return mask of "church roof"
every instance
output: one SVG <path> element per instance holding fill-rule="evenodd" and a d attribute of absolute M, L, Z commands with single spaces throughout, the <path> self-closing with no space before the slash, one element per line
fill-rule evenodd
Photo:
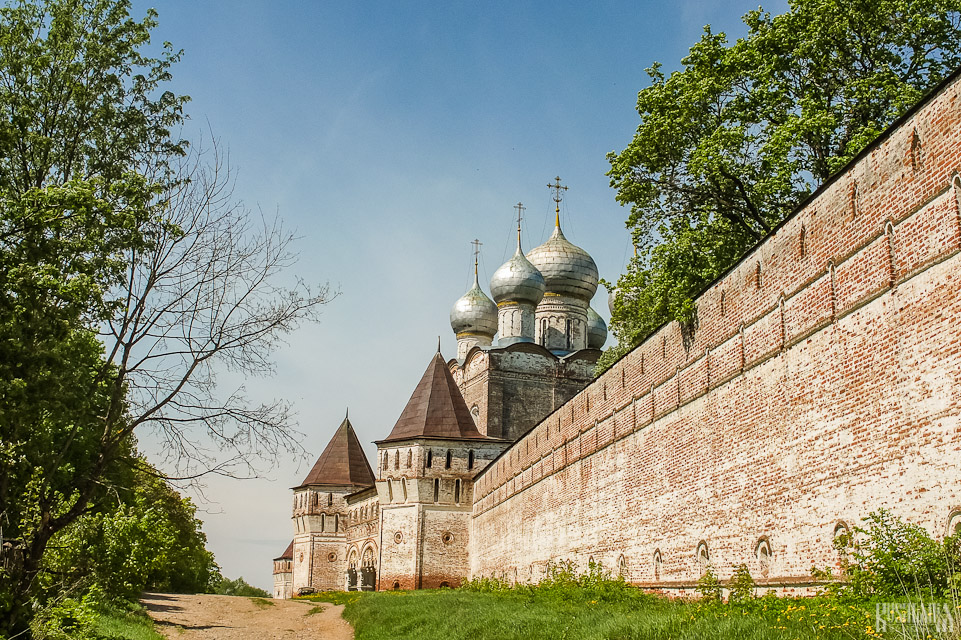
<path fill-rule="evenodd" d="M 439 350 L 432 359 L 427 369 L 390 434 L 383 442 L 422 437 L 452 439 L 487 439 L 477 429 L 466 403 Z"/>
<path fill-rule="evenodd" d="M 301 485 L 344 485 L 369 486 L 375 484 L 375 478 L 361 445 L 347 417 L 341 424 Z"/>
<path fill-rule="evenodd" d="M 273 559 L 276 560 L 293 559 L 293 539 L 289 544 L 284 553 Z"/>

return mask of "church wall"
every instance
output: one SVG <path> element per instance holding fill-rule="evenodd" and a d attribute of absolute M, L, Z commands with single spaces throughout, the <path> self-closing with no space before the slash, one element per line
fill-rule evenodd
<path fill-rule="evenodd" d="M 378 590 L 400 589 L 405 590 L 417 588 L 416 577 L 418 573 L 417 553 L 420 533 L 419 521 L 420 505 L 416 504 L 383 506 L 381 513 L 382 541 Z"/>
<path fill-rule="evenodd" d="M 310 588 L 318 591 L 343 589 L 346 568 L 347 510 L 346 496 L 356 488 L 347 486 L 322 486 L 318 485 L 295 490 L 293 508 L 294 541 L 292 575 L 292 589 L 295 596 L 300 588 Z"/>
<path fill-rule="evenodd" d="M 669 323 L 536 427 L 476 478 L 470 548 L 471 574 L 538 578 L 548 560 L 573 559 L 583 568 L 591 557 L 614 569 L 620 561 L 630 582 L 665 588 L 690 587 L 704 570 L 696 552 L 702 542 L 721 577 L 729 577 L 735 565 L 745 561 L 758 581 L 798 590 L 811 582 L 810 567 L 836 563 L 832 541 L 838 526 L 852 526 L 881 506 L 942 536 L 961 505 L 961 220 L 957 172 L 961 165 L 961 83 L 956 79 L 875 145 L 698 299 L 696 329 L 693 334 Z M 770 561 L 757 555 L 761 541 L 771 546 Z"/>
<path fill-rule="evenodd" d="M 468 406 L 476 417 L 479 429 L 487 436 L 512 440 L 518 439 L 557 407 L 582 389 L 593 379 L 593 366 L 601 352 L 587 351 L 591 356 L 560 360 L 536 347 L 514 346 L 474 352 L 462 365 L 454 367 L 453 373 Z"/>

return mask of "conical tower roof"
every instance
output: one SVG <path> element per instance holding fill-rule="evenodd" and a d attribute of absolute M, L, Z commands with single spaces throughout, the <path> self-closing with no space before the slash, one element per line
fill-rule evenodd
<path fill-rule="evenodd" d="M 367 487 L 375 484 L 375 478 L 359 441 L 349 419 L 345 418 L 301 485 L 353 485 Z"/>
<path fill-rule="evenodd" d="M 421 437 L 453 439 L 486 439 L 477 429 L 469 410 L 439 350 L 435 355 L 390 434 L 383 442 L 402 440 Z"/>
<path fill-rule="evenodd" d="M 273 559 L 276 560 L 293 559 L 293 539 L 291 541 L 286 549 L 283 554 Z"/>

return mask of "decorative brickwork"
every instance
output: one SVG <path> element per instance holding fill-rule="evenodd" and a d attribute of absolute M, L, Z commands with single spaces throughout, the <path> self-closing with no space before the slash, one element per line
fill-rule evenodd
<path fill-rule="evenodd" d="M 661 588 L 690 587 L 704 569 L 697 552 L 702 541 L 722 578 L 743 561 L 762 582 L 797 589 L 810 582 L 809 567 L 837 562 L 831 544 L 838 522 L 853 523 L 882 506 L 941 535 L 961 500 L 961 221 L 957 172 L 961 167 L 961 83 L 956 77 L 885 135 L 698 299 L 695 330 L 684 335 L 677 323 L 668 324 L 532 430 L 476 478 L 470 552 L 472 576 L 502 572 L 537 577 L 535 569 L 550 560 L 571 559 L 585 566 L 590 555 L 613 569 L 623 559 L 630 581 Z"/>

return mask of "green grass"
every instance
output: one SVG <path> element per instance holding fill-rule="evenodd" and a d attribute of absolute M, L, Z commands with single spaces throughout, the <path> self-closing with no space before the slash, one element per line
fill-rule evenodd
<path fill-rule="evenodd" d="M 357 640 L 400 640 L 407 638 L 422 640 L 532 640 L 569 638 L 583 640 L 709 640 L 713 639 L 764 640 L 800 639 L 847 640 L 872 637 L 873 610 L 861 605 L 848 605 L 829 598 L 803 599 L 758 600 L 748 606 L 708 605 L 649 598 L 610 602 L 549 597 L 533 593 L 481 593 L 462 590 L 328 594 L 313 596 L 311 600 L 340 601 L 346 605 L 344 617 L 354 625 Z"/>
<path fill-rule="evenodd" d="M 260 597 L 251 597 L 250 601 L 260 609 L 264 609 L 275 606 L 275 602 L 269 599 Z"/>
<path fill-rule="evenodd" d="M 98 615 L 93 628 L 94 633 L 99 637 L 109 640 L 164 640 L 163 636 L 156 631 L 152 622 L 141 610 L 132 612 L 116 609 L 105 609 Z"/>

